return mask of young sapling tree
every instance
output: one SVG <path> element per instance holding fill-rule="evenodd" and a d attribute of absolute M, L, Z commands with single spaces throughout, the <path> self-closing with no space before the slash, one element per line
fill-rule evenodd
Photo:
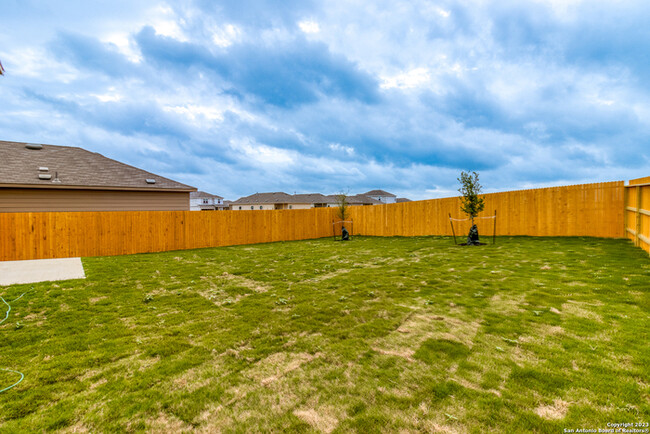
<path fill-rule="evenodd" d="M 485 208 L 484 199 L 479 196 L 482 187 L 479 182 L 479 176 L 477 172 L 468 172 L 462 171 L 460 177 L 456 179 L 461 183 L 461 187 L 458 191 L 462 194 L 461 201 L 461 211 L 465 213 L 470 217 L 472 225 L 468 237 L 468 245 L 480 244 L 478 241 L 478 230 L 474 222 L 474 218 Z"/>

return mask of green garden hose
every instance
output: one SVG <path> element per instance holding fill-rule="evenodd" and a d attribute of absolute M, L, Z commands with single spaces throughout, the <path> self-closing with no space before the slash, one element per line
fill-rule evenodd
<path fill-rule="evenodd" d="M 21 372 L 9 369 L 4 368 L 0 368 L 0 370 L 5 371 L 12 372 L 20 375 L 21 377 L 19 381 L 13 384 L 12 385 L 0 390 L 0 393 L 4 392 L 14 387 L 20 383 L 24 378 L 24 374 L 21 373 Z"/>
<path fill-rule="evenodd" d="M 15 383 L 7 387 L 0 390 L 0 393 L 4 392 L 14 387 L 20 383 L 24 378 L 24 374 L 18 371 L 13 370 L 5 368 L 0 368 L 0 370 L 14 373 L 19 374 L 21 378 Z M 11 308 L 9 304 L 4 298 L 0 296 L 0 300 L 5 304 L 6 304 L 8 308 L 5 317 L 0 323 L 1 324 L 8 319 Z M 24 292 L 22 295 L 15 299 L 11 301 L 12 303 L 18 300 L 26 294 Z"/>

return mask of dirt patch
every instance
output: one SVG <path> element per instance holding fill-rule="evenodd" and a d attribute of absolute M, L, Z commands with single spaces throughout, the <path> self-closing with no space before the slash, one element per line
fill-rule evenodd
<path fill-rule="evenodd" d="M 409 348 L 405 348 L 400 350 L 388 350 L 376 347 L 372 347 L 373 350 L 381 354 L 386 355 L 392 356 L 401 357 L 411 362 L 414 362 L 413 356 L 415 353 L 415 351 Z"/>
<path fill-rule="evenodd" d="M 590 319 L 600 323 L 604 322 L 603 321 L 601 315 L 598 314 L 587 308 L 588 304 L 570 301 L 562 305 L 562 310 L 565 314 L 569 315 L 573 315 L 581 318 Z"/>
<path fill-rule="evenodd" d="M 84 433 L 92 432 L 82 423 L 78 423 L 74 425 L 66 428 L 61 431 L 59 431 L 63 434 Z"/>
<path fill-rule="evenodd" d="M 569 403 L 560 399 L 556 399 L 552 405 L 546 405 L 540 406 L 535 409 L 535 413 L 540 417 L 544 419 L 551 420 L 556 420 L 561 419 L 565 417 L 568 411 L 569 407 Z"/>
<path fill-rule="evenodd" d="M 414 361 L 413 356 L 417 350 L 427 339 L 448 340 L 460 343 L 471 349 L 474 343 L 474 339 L 480 326 L 479 322 L 466 322 L 454 317 L 444 316 L 422 311 L 418 312 L 414 311 L 406 317 L 402 324 L 389 334 L 376 340 L 372 348 L 380 354 L 402 357 L 410 361 Z"/>
<path fill-rule="evenodd" d="M 501 398 L 501 392 L 497 390 L 493 389 L 484 389 L 480 387 L 480 386 L 462 378 L 450 378 L 450 380 L 455 382 L 466 388 L 481 392 L 486 392 L 491 393 Z"/>
<path fill-rule="evenodd" d="M 102 385 L 107 383 L 109 381 L 105 378 L 103 378 L 89 386 L 91 387 L 88 389 L 93 390 Z"/>
<path fill-rule="evenodd" d="M 174 416 L 166 413 L 160 413 L 157 418 L 147 421 L 147 432 L 162 433 L 169 433 L 190 432 L 194 429 L 192 426 L 187 424 Z"/>
<path fill-rule="evenodd" d="M 496 313 L 509 315 L 517 313 L 522 313 L 526 311 L 521 307 L 525 302 L 525 295 L 521 295 L 513 297 L 503 294 L 498 293 L 491 297 L 490 302 L 490 311 Z"/>
<path fill-rule="evenodd" d="M 330 433 L 338 426 L 339 421 L 333 413 L 324 408 L 319 408 L 318 410 L 311 408 L 303 409 L 294 410 L 293 414 L 297 417 L 310 425 L 315 429 L 321 432 Z"/>
<path fill-rule="evenodd" d="M 280 378 L 299 368 L 303 365 L 321 356 L 319 353 L 313 355 L 306 353 L 293 353 L 279 352 L 271 355 L 255 364 L 255 366 L 248 371 L 247 376 L 259 382 L 262 386 L 266 386 L 276 381 Z"/>
<path fill-rule="evenodd" d="M 348 273 L 353 270 L 347 269 L 339 269 L 339 270 L 319 276 L 306 280 L 309 282 L 319 282 L 333 278 Z"/>
<path fill-rule="evenodd" d="M 94 304 L 100 301 L 109 298 L 106 296 L 102 296 L 98 297 L 90 298 L 89 301 L 92 304 Z"/>
<path fill-rule="evenodd" d="M 230 274 L 225 272 L 220 276 L 218 276 L 218 279 L 224 279 L 229 281 L 237 285 L 253 290 L 254 292 L 261 293 L 267 292 L 270 288 L 269 286 L 255 280 L 251 279 L 241 276 Z"/>

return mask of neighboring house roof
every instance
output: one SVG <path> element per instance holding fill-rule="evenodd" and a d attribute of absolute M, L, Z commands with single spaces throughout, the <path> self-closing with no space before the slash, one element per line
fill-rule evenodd
<path fill-rule="evenodd" d="M 363 194 L 367 196 L 377 196 L 392 197 L 396 197 L 396 195 L 390 193 L 382 190 L 371 190 L 371 191 L 364 193 Z"/>
<path fill-rule="evenodd" d="M 346 196 L 346 200 L 348 204 L 364 204 L 362 205 L 371 204 L 382 204 L 382 202 L 362 194 L 351 196 Z M 325 203 L 334 204 L 338 204 L 337 195 L 332 195 L 330 196 L 326 196 L 330 199 Z"/>
<path fill-rule="evenodd" d="M 36 188 L 119 190 L 162 191 L 195 191 L 195 188 L 108 158 L 100 154 L 88 151 L 78 147 L 32 144 L 21 142 L 0 141 L 0 186 L 7 187 Z"/>
<path fill-rule="evenodd" d="M 407 198 L 397 198 L 396 201 L 396 203 L 398 203 L 411 202 L 411 200 Z"/>
<path fill-rule="evenodd" d="M 326 196 L 317 193 L 313 194 L 298 194 L 292 195 L 282 192 L 272 192 L 268 193 L 256 193 L 252 195 L 240 198 L 231 203 L 236 205 L 245 204 L 268 204 L 287 203 L 291 204 L 300 203 L 328 203 L 328 199 Z"/>
<path fill-rule="evenodd" d="M 323 195 L 319 193 L 303 194 L 296 194 L 292 195 L 282 192 L 272 192 L 270 193 L 256 193 L 252 195 L 240 198 L 231 203 L 234 205 L 257 204 L 276 204 L 281 203 L 285 204 L 308 203 L 337 204 L 337 195 Z M 354 196 L 347 196 L 347 202 L 350 204 L 380 204 L 383 203 L 364 195 L 356 195 Z"/>
<path fill-rule="evenodd" d="M 216 195 L 215 195 L 201 191 L 195 191 L 190 193 L 190 199 L 197 199 L 210 198 L 223 199 L 223 197 Z"/>

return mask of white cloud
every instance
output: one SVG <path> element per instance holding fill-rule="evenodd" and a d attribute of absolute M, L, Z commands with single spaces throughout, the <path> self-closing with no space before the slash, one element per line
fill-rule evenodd
<path fill-rule="evenodd" d="M 306 20 L 298 23 L 298 24 L 300 28 L 303 32 L 308 34 L 319 33 L 320 31 L 320 27 L 318 23 L 314 21 Z"/>
<path fill-rule="evenodd" d="M 354 148 L 352 147 L 344 146 L 338 143 L 333 143 L 329 145 L 330 149 L 336 152 L 348 154 L 346 155 L 350 156 L 354 154 Z"/>
<path fill-rule="evenodd" d="M 229 24 L 222 27 L 215 28 L 212 33 L 212 42 L 216 45 L 224 48 L 230 46 L 240 38 L 242 33 L 240 28 L 232 24 Z"/>
<path fill-rule="evenodd" d="M 116 32 L 114 33 L 110 33 L 101 38 L 102 42 L 113 44 L 117 48 L 120 53 L 127 57 L 131 62 L 138 63 L 142 62 L 142 56 L 137 47 L 132 41 L 129 33 Z"/>
<path fill-rule="evenodd" d="M 152 9 L 147 23 L 152 26 L 157 34 L 163 36 L 170 37 L 182 42 L 186 42 L 189 40 L 179 24 L 183 24 L 184 20 L 176 15 L 173 9 L 168 6 L 161 5 Z"/>
<path fill-rule="evenodd" d="M 397 88 L 402 89 L 411 89 L 421 87 L 430 81 L 430 76 L 429 69 L 424 67 L 419 67 L 406 71 L 402 72 L 394 76 L 382 77 L 382 82 L 380 86 L 385 89 Z"/>
<path fill-rule="evenodd" d="M 297 154 L 296 152 L 260 144 L 249 138 L 242 139 L 231 139 L 230 142 L 231 147 L 238 155 L 241 163 L 246 164 L 246 163 L 257 166 L 272 166 L 277 169 L 283 169 L 295 163 Z"/>

